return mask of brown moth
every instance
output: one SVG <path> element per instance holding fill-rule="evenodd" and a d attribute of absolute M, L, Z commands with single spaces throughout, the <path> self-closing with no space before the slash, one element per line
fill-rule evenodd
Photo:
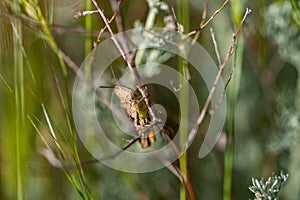
<path fill-rule="evenodd" d="M 138 134 L 144 131 L 151 123 L 150 114 L 148 108 L 146 104 L 143 100 L 143 98 L 140 92 L 124 86 L 117 85 L 113 87 L 116 95 L 118 97 L 120 101 L 120 105 L 124 111 L 128 114 L 129 117 L 133 120 L 134 126 Z M 140 138 L 139 141 L 141 144 L 142 148 L 146 148 L 151 146 L 151 144 L 155 142 L 156 138 L 155 134 L 153 130 L 149 130 L 149 132 Z"/>

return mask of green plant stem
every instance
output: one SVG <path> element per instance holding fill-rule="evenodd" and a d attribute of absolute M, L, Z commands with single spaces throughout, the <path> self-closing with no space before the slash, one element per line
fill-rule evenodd
<path fill-rule="evenodd" d="M 180 133 L 180 143 L 182 147 L 184 145 L 184 141 L 186 141 L 188 136 L 188 124 L 189 118 L 188 120 L 189 110 L 189 93 L 188 88 L 184 87 L 179 91 L 179 95 L 180 105 L 182 108 L 181 119 L 184 119 L 181 121 L 179 133 Z M 190 192 L 186 190 L 189 189 L 190 184 L 188 170 L 187 166 L 188 160 L 187 154 L 185 151 L 179 159 L 181 173 L 184 179 L 185 183 L 181 185 L 180 192 L 180 200 L 186 200 L 187 196 L 187 191 L 189 195 L 189 196 L 193 195 L 191 190 Z M 179 23 L 183 25 L 185 32 L 189 32 L 189 27 L 190 23 L 189 18 L 189 1 L 187 0 L 177 0 L 177 11 Z M 184 79 L 189 80 L 188 65 L 186 61 L 181 58 L 179 58 L 179 71 L 183 76 Z M 182 52 L 183 53 L 187 53 L 187 52 L 188 51 L 182 50 L 186 52 Z M 182 79 L 180 82 L 183 83 Z"/>
<path fill-rule="evenodd" d="M 235 109 L 237 105 L 240 85 L 242 67 L 243 55 L 243 40 L 242 35 L 237 41 L 233 61 L 234 73 L 229 88 L 228 102 L 229 104 L 228 108 L 227 121 L 227 144 L 225 152 L 224 165 L 224 172 L 223 195 L 223 200 L 230 200 L 231 198 L 232 185 L 233 167 L 234 160 L 235 126 Z M 238 27 L 242 18 L 242 2 L 238 0 L 231 0 L 231 17 L 232 21 L 236 27 Z"/>
<path fill-rule="evenodd" d="M 85 39 L 85 56 L 86 56 L 91 52 L 92 48 L 92 37 L 90 36 L 86 36 Z M 85 17 L 85 29 L 89 31 L 93 30 L 92 29 L 92 15 L 88 15 L 86 16 Z M 90 80 L 92 73 L 91 65 L 87 65 L 85 68 L 85 75 L 88 80 Z M 92 1 L 88 0 L 86 2 L 86 6 L 85 10 L 92 10 Z"/>
<path fill-rule="evenodd" d="M 237 105 L 240 85 L 242 66 L 242 59 L 244 42 L 241 36 L 237 41 L 237 47 L 234 54 L 234 58 L 233 65 L 235 66 L 235 70 L 233 75 L 231 84 L 229 88 L 229 92 L 228 101 L 229 103 L 227 123 L 227 145 L 225 153 L 224 166 L 224 172 L 223 195 L 223 200 L 230 200 L 231 198 L 232 183 L 233 167 L 234 156 L 235 130 L 235 109 Z"/>
<path fill-rule="evenodd" d="M 23 0 L 21 1 L 25 11 L 27 12 L 27 15 L 31 17 L 38 22 L 40 26 L 42 31 L 42 35 L 44 39 L 48 44 L 51 48 L 57 57 L 59 62 L 60 67 L 63 75 L 65 86 L 65 92 L 67 100 L 67 104 L 66 104 L 61 91 L 60 88 L 61 87 L 56 78 L 58 88 L 61 101 L 63 107 L 67 125 L 68 131 L 71 135 L 71 139 L 67 138 L 65 133 L 61 131 L 61 136 L 63 137 L 71 152 L 72 158 L 75 163 L 76 164 L 80 163 L 77 146 L 77 139 L 73 117 L 72 110 L 71 94 L 70 92 L 68 74 L 67 67 L 65 63 L 63 58 L 63 54 L 57 45 L 55 41 L 48 25 L 44 17 L 38 4 L 33 1 L 29 1 Z M 84 175 L 82 168 L 81 169 L 71 172 L 64 170 L 65 174 L 76 190 L 83 199 L 92 199 L 90 191 L 86 183 Z M 62 150 L 59 152 L 63 155 L 65 152 Z"/>
<path fill-rule="evenodd" d="M 69 129 L 72 134 L 73 139 L 76 141 L 76 135 L 73 128 L 74 127 L 72 124 L 72 112 L 70 90 L 68 85 L 69 83 L 68 78 L 68 74 L 67 67 L 65 63 L 59 48 L 56 43 L 49 28 L 45 19 L 44 16 L 43 16 L 39 6 L 36 7 L 37 18 L 45 35 L 46 38 L 45 38 L 48 43 L 56 55 L 58 59 L 64 78 L 66 89 L 66 95 L 68 104 L 68 108 L 67 109 L 69 112 L 69 114 L 68 115 L 66 111 L 66 116 L 68 124 Z M 63 107 L 65 108 L 66 110 L 66 108 L 64 104 Z"/>
<path fill-rule="evenodd" d="M 24 75 L 23 66 L 22 43 L 21 45 L 22 37 L 22 22 L 18 19 L 14 19 L 12 23 L 13 31 L 14 58 L 14 81 L 15 91 L 16 123 L 16 163 L 17 185 L 17 196 L 18 200 L 24 199 L 22 182 L 21 161 L 20 138 L 21 131 L 24 130 L 24 112 L 25 114 L 24 107 Z M 17 16 L 20 12 L 20 6 L 18 1 L 14 0 L 12 6 L 13 4 L 13 11 Z"/>
<path fill-rule="evenodd" d="M 180 144 L 182 148 L 187 140 L 188 134 L 188 128 L 189 102 L 189 93 L 188 88 L 184 87 L 183 86 L 179 93 L 180 104 L 182 113 L 181 112 L 181 117 L 182 121 L 181 122 L 179 131 L 180 135 Z M 184 179 L 184 181 L 186 184 L 189 180 L 187 165 L 188 160 L 186 151 L 185 151 L 179 159 L 181 173 Z M 179 70 L 182 75 L 183 73 L 183 78 L 185 79 L 184 71 L 187 66 L 187 63 L 181 58 L 180 57 L 179 64 Z M 183 184 L 182 183 L 180 190 L 180 200 L 185 200 L 187 195 L 187 190 L 186 192 L 187 186 Z M 181 83 L 183 83 L 183 80 L 180 80 Z"/>
<path fill-rule="evenodd" d="M 224 166 L 224 174 L 223 193 L 223 199 L 225 200 L 229 200 L 231 199 L 232 179 L 233 158 L 234 154 L 234 105 L 231 101 L 230 103 L 228 112 L 227 129 L 227 145 L 225 153 Z"/>

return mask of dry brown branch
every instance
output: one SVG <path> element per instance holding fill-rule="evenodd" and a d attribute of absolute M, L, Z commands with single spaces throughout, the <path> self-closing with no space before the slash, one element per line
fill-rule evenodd
<path fill-rule="evenodd" d="M 217 58 L 219 66 L 220 68 L 222 64 L 221 58 L 218 47 L 215 36 L 213 29 L 212 27 L 210 30 L 210 32 L 214 46 L 215 51 Z"/>
<path fill-rule="evenodd" d="M 134 60 L 134 54 L 133 52 L 125 53 L 124 48 L 126 48 L 126 44 L 122 46 L 120 42 L 116 39 L 115 35 L 112 30 L 108 21 L 104 14 L 103 10 L 99 7 L 97 2 L 94 0 L 92 0 L 92 1 L 94 5 L 97 9 L 102 19 L 107 27 L 107 28 L 116 47 L 120 53 L 122 57 L 133 74 L 133 75 L 135 78 L 136 84 L 139 91 L 144 99 L 147 106 L 149 110 L 151 116 L 153 120 L 153 122 L 158 121 L 160 121 L 160 119 L 158 119 L 153 110 L 151 107 L 151 103 L 146 90 L 142 84 L 139 73 L 138 72 L 135 65 Z M 122 37 L 121 41 L 125 41 Z"/>
<path fill-rule="evenodd" d="M 150 132 L 148 131 L 154 127 L 154 126 L 159 125 L 160 122 L 159 121 L 155 121 L 148 126 L 147 129 L 144 130 L 138 135 L 134 138 L 129 141 L 128 144 L 123 147 L 118 151 L 114 153 L 104 157 L 98 159 L 94 159 L 86 161 L 80 163 L 75 165 L 62 164 L 59 166 L 63 166 L 64 169 L 68 170 L 72 170 L 87 166 L 91 164 L 102 162 L 108 160 L 113 159 L 120 155 L 121 154 L 135 143 L 142 137 L 147 133 Z"/>
<path fill-rule="evenodd" d="M 222 93 L 217 103 L 214 105 L 212 107 L 209 111 L 209 115 L 210 114 L 212 115 L 214 112 L 219 106 L 222 102 L 224 98 L 228 87 L 233 75 L 236 63 L 234 60 L 233 65 L 233 66 L 229 74 L 228 78 L 226 82 Z M 211 34 L 215 49 L 216 54 L 218 59 L 219 65 L 220 67 L 221 65 L 221 61 L 220 54 L 218 50 L 217 44 L 215 39 L 213 30 L 211 28 Z M 248 14 L 252 11 L 247 8 L 246 13 L 244 16 L 241 22 L 241 24 L 238 29 L 236 34 L 236 36 L 241 29 L 242 25 L 243 24 L 245 20 L 247 15 L 246 14 Z"/>
<path fill-rule="evenodd" d="M 204 105 L 198 118 L 197 119 L 196 123 L 192 129 L 191 130 L 188 137 L 188 142 L 189 144 L 197 133 L 197 129 L 198 127 L 202 122 L 206 114 L 208 107 L 213 96 L 216 90 L 217 86 L 219 82 L 224 69 L 234 51 L 235 46 L 236 44 L 237 36 L 240 32 L 244 22 L 247 16 L 250 14 L 251 10 L 247 8 L 246 7 L 246 11 L 242 20 L 240 24 L 235 33 L 234 33 L 232 38 L 232 42 L 228 50 L 225 58 L 224 61 L 220 67 L 216 77 L 213 85 L 211 89 Z"/>
<path fill-rule="evenodd" d="M 220 8 L 216 10 L 212 16 L 203 24 L 202 25 L 201 27 L 200 25 L 200 29 L 203 29 L 206 25 L 210 23 L 210 21 L 212 21 L 217 14 L 226 6 L 229 1 L 230 0 L 226 0 L 221 6 Z"/>
<path fill-rule="evenodd" d="M 107 28 L 107 26 L 105 26 L 101 29 L 100 30 L 97 37 L 96 41 L 95 41 L 93 46 L 94 46 L 95 49 L 96 47 L 99 43 L 102 35 Z M 110 20 L 107 22 L 111 23 L 112 22 L 116 15 L 116 13 L 114 13 Z"/>
<path fill-rule="evenodd" d="M 200 21 L 199 27 L 202 27 L 205 22 L 207 16 L 208 0 L 206 0 L 204 3 L 204 7 L 203 9 L 201 23 Z M 193 45 L 195 44 L 199 37 L 201 32 L 201 29 L 199 29 L 196 33 L 193 39 L 192 44 Z"/>
<path fill-rule="evenodd" d="M 229 73 L 229 78 L 227 80 L 223 91 L 217 103 L 218 104 L 213 105 L 211 109 L 209 110 L 209 114 L 211 114 L 211 116 L 214 112 L 219 106 L 222 102 L 227 90 L 227 88 L 231 80 L 233 72 L 234 72 L 234 68 L 232 68 L 230 74 Z M 218 48 L 217 42 L 216 41 L 214 32 L 212 28 L 211 27 L 210 32 L 214 46 L 215 51 L 217 58 L 219 66 L 220 68 L 222 64 L 222 63 L 220 55 Z"/>
<path fill-rule="evenodd" d="M 119 33 L 124 31 L 124 27 L 122 18 L 120 10 L 120 6 L 122 2 L 121 0 L 110 0 L 110 4 L 112 9 L 115 14 L 116 12 L 116 25 Z"/>
<path fill-rule="evenodd" d="M 229 1 L 230 0 L 226 0 L 220 7 L 220 8 L 216 10 L 210 18 L 205 22 L 200 22 L 200 26 L 199 28 L 189 33 L 188 32 L 188 36 L 194 35 L 194 34 L 198 35 L 198 37 L 194 36 L 197 37 L 193 39 L 197 40 L 198 38 L 200 33 L 197 32 L 199 32 L 206 26 L 210 23 L 219 12 L 224 9 L 224 8 L 227 4 Z M 205 10 L 202 12 L 205 13 L 206 16 L 206 10 Z M 204 24 L 201 25 L 201 23 L 202 23 Z M 206 8 L 205 6 L 204 8 Z"/>

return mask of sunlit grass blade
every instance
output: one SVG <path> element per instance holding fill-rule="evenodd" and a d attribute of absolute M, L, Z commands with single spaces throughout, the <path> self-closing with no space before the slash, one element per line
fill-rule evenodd
<path fill-rule="evenodd" d="M 2 87 L 6 90 L 12 94 L 14 93 L 12 89 L 2 75 L 0 73 L 0 80 L 2 81 L 3 85 L 1 83 L 1 87 Z"/>
<path fill-rule="evenodd" d="M 22 43 L 22 24 L 20 20 L 17 19 L 12 22 L 13 33 L 14 55 L 14 82 L 15 98 L 16 116 L 15 114 L 16 120 L 16 139 L 15 143 L 16 151 L 16 159 L 17 191 L 17 198 L 20 200 L 24 198 L 23 189 L 23 184 L 21 166 L 21 159 L 20 136 L 23 129 L 24 131 L 24 112 L 25 114 L 24 107 L 24 77 L 23 66 Z M 15 14 L 20 14 L 20 6 L 18 2 L 14 0 L 13 5 L 13 10 Z"/>
<path fill-rule="evenodd" d="M 241 76 L 243 57 L 243 50 L 244 48 L 242 35 L 237 41 L 236 48 L 234 54 L 233 61 L 232 66 L 233 64 L 234 71 L 231 83 L 229 87 L 228 94 L 229 92 L 228 99 L 229 104 L 228 108 L 227 121 L 226 123 L 227 127 L 227 146 L 225 151 L 224 166 L 224 170 L 223 193 L 223 200 L 231 200 L 232 187 L 233 169 L 234 156 L 235 122 L 235 113 L 238 101 L 238 97 L 239 93 Z M 242 17 L 242 3 L 239 1 L 232 1 L 231 4 L 231 18 L 237 28 Z"/>

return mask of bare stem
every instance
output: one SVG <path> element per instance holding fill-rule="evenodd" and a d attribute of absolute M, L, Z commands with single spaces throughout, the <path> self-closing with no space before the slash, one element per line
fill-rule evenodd
<path fill-rule="evenodd" d="M 95 0 L 92 0 L 93 3 L 97 9 L 109 32 L 114 43 L 116 47 L 119 51 L 122 57 L 132 72 L 135 78 L 138 90 L 139 90 L 145 100 L 145 102 L 148 108 L 153 121 L 155 121 L 159 120 L 156 116 L 152 108 L 151 107 L 151 103 L 148 97 L 148 96 L 147 92 L 142 84 L 139 73 L 138 72 L 135 65 L 134 60 L 134 56 L 133 52 L 127 53 L 126 55 L 126 51 L 122 50 L 127 46 L 123 44 L 123 49 L 122 47 L 120 43 L 116 38 L 107 19 L 104 14 L 103 10 L 101 9 L 100 8 Z"/>
<path fill-rule="evenodd" d="M 214 82 L 213 86 L 210 91 L 205 103 L 198 118 L 197 119 L 196 123 L 192 129 L 189 134 L 188 142 L 192 142 L 191 141 L 197 133 L 197 128 L 202 122 L 204 118 L 208 108 L 210 102 L 216 90 L 217 86 L 219 82 L 224 69 L 229 60 L 229 59 L 232 55 L 236 44 L 237 36 L 240 32 L 244 22 L 247 16 L 250 14 L 251 10 L 247 8 L 244 16 L 240 24 L 235 33 L 234 33 L 232 38 L 232 42 L 228 50 L 225 58 L 224 61 L 220 67 Z"/>
<path fill-rule="evenodd" d="M 114 13 L 116 14 L 116 20 L 115 20 L 118 31 L 118 32 L 122 32 L 124 31 L 124 27 L 122 18 L 120 10 L 120 5 L 122 2 L 123 1 L 115 0 L 110 0 L 110 4 Z"/>
<path fill-rule="evenodd" d="M 211 27 L 210 32 L 214 46 L 215 51 L 217 58 L 219 66 L 223 65 L 222 64 L 220 54 L 218 48 L 217 42 L 216 41 L 214 32 L 212 28 Z"/>
<path fill-rule="evenodd" d="M 193 31 L 188 34 L 190 36 L 194 34 L 196 34 L 195 38 L 193 39 L 196 40 L 197 40 L 200 34 L 200 31 L 211 22 L 214 18 L 220 11 L 224 9 L 224 8 L 227 4 L 229 1 L 230 0 L 226 0 L 220 7 L 220 8 L 216 10 L 212 16 L 205 22 L 201 22 L 200 25 L 200 27 L 196 30 Z M 203 12 L 203 14 L 207 15 L 206 14 L 206 9 L 207 5 L 203 8 L 205 8 Z"/>

